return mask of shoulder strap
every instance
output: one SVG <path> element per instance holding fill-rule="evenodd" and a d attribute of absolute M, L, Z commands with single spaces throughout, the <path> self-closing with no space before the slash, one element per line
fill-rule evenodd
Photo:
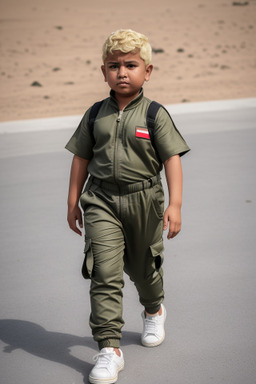
<path fill-rule="evenodd" d="M 103 102 L 103 100 L 102 100 L 98 102 L 97 102 L 92 106 L 89 114 L 89 118 L 88 123 L 91 136 L 93 143 L 94 144 L 95 144 L 94 133 L 94 124 L 95 120 Z"/>
<path fill-rule="evenodd" d="M 158 155 L 154 140 L 154 136 L 155 120 L 157 113 L 160 107 L 162 107 L 162 105 L 154 101 L 152 101 L 149 106 L 147 112 L 146 120 L 149 133 L 152 145 L 155 150 L 159 160 L 159 155 Z"/>

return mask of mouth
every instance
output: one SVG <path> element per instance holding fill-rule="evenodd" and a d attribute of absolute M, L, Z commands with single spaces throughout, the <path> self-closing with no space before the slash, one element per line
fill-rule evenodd
<path fill-rule="evenodd" d="M 125 81 L 121 81 L 116 84 L 118 85 L 122 85 L 120 86 L 124 85 L 128 85 L 129 83 Z"/>

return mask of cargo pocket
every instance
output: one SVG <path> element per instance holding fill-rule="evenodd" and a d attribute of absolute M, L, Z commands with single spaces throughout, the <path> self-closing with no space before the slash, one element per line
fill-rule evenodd
<path fill-rule="evenodd" d="M 82 269 L 82 274 L 85 279 L 90 279 L 92 276 L 92 274 L 94 262 L 91 244 L 91 239 L 87 239 L 86 242 L 84 250 L 84 255 L 85 255 L 83 264 Z"/>
<path fill-rule="evenodd" d="M 153 277 L 155 277 L 159 272 L 162 276 L 162 269 L 161 267 L 163 263 L 164 257 L 163 253 L 164 249 L 163 240 L 162 238 L 161 240 L 154 244 L 150 246 L 151 258 L 151 267 L 153 270 Z"/>

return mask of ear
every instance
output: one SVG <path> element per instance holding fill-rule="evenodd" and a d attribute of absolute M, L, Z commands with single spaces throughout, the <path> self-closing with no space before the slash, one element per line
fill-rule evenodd
<path fill-rule="evenodd" d="M 153 66 L 152 64 L 148 64 L 146 67 L 145 74 L 145 81 L 149 81 L 151 74 L 153 70 Z"/>
<path fill-rule="evenodd" d="M 102 72 L 104 77 L 104 81 L 107 82 L 106 74 L 106 70 L 104 65 L 101 66 L 101 70 Z"/>

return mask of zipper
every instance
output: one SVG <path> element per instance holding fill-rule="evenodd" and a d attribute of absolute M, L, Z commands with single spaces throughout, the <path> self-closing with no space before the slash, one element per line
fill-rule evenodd
<path fill-rule="evenodd" d="M 121 121 L 123 113 L 123 110 L 120 110 L 116 122 L 117 122 L 116 127 L 115 141 L 114 156 L 114 160 L 113 164 L 114 168 L 113 171 L 114 181 L 117 182 L 118 176 L 118 155 L 119 139 L 118 141 L 119 128 Z"/>
<path fill-rule="evenodd" d="M 118 117 L 116 121 L 119 123 L 120 123 L 123 113 L 123 110 L 120 110 L 119 113 Z"/>

